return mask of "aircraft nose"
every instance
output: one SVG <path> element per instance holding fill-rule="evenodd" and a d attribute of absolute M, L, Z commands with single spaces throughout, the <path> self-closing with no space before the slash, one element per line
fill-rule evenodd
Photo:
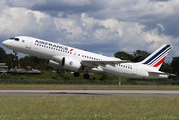
<path fill-rule="evenodd" d="M 8 41 L 6 40 L 1 43 L 5 46 L 8 46 Z"/>

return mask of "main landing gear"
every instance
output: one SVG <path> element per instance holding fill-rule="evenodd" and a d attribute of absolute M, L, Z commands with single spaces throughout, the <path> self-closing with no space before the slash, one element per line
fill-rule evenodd
<path fill-rule="evenodd" d="M 86 79 L 89 79 L 90 78 L 89 74 L 85 74 L 82 76 Z"/>
<path fill-rule="evenodd" d="M 86 79 L 89 79 L 90 77 L 90 75 L 86 73 L 87 74 L 85 74 L 82 76 Z M 80 74 L 78 72 L 74 72 L 73 76 L 74 74 L 74 77 L 79 77 Z"/>
<path fill-rule="evenodd" d="M 78 72 L 74 72 L 73 76 L 74 74 L 74 77 L 79 77 L 79 73 Z"/>

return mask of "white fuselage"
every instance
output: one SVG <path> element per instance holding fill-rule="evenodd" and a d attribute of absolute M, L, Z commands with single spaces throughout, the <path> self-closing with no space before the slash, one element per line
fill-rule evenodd
<path fill-rule="evenodd" d="M 112 57 L 109 57 L 78 49 L 51 42 L 35 38 L 23 36 L 18 36 L 19 40 L 13 40 L 9 39 L 4 41 L 3 44 L 5 46 L 8 48 L 18 52 L 20 52 L 45 59 L 50 60 L 54 60 L 55 62 L 54 56 L 65 56 L 69 57 L 78 61 L 86 60 L 97 61 L 107 61 L 120 60 L 120 59 Z M 167 75 L 151 74 L 147 71 L 151 71 L 155 70 L 151 67 L 147 65 L 139 63 L 120 63 L 122 64 L 108 65 L 101 65 L 96 68 L 86 68 L 86 70 L 90 70 L 94 71 L 107 73 L 115 76 L 131 78 L 166 78 L 169 76 Z"/>

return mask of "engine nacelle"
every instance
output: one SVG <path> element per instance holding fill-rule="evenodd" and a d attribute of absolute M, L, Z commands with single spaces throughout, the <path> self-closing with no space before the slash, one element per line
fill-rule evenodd
<path fill-rule="evenodd" d="M 63 58 L 63 56 L 55 55 L 57 56 L 52 56 L 50 59 L 54 61 L 54 62 L 61 63 Z"/>
<path fill-rule="evenodd" d="M 56 62 L 52 60 L 46 60 L 46 64 L 49 66 L 58 68 L 62 68 L 61 63 Z"/>
<path fill-rule="evenodd" d="M 80 61 L 76 60 L 73 58 L 67 57 L 63 57 L 62 62 L 62 64 L 61 64 L 63 68 L 65 68 L 73 71 L 78 72 L 78 71 L 81 67 L 81 65 Z"/>

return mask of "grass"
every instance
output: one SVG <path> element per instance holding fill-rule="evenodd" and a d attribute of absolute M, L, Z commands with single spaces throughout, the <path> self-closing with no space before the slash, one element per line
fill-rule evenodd
<path fill-rule="evenodd" d="M 86 84 L 88 85 L 67 85 L 49 84 L 41 84 L 43 85 L 38 84 L 32 85 L 34 84 L 29 85 L 25 84 L 26 85 L 12 84 L 0 84 L 0 90 L 179 90 L 179 86 L 171 85 L 157 85 L 153 86 L 147 85 L 120 85 L 90 85 Z"/>
<path fill-rule="evenodd" d="M 179 119 L 179 108 L 178 110 L 179 102 L 179 98 L 145 98 L 125 97 L 119 98 L 121 97 L 97 96 L 0 96 L 0 107 L 1 105 L 0 114 L 0 119 L 3 120 L 17 120 L 15 119 L 24 120 L 69 120 L 73 119 L 84 120 L 116 120 L 120 119 L 133 120 L 143 119 L 166 120 L 171 119 L 171 120 L 175 119 Z"/>

